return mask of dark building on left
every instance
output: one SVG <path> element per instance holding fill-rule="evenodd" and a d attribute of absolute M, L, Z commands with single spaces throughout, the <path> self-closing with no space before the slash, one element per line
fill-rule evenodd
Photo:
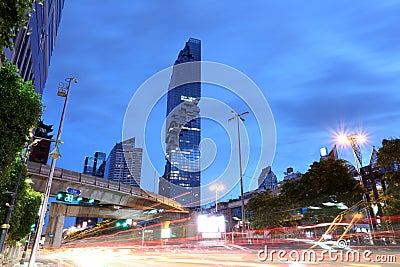
<path fill-rule="evenodd" d="M 46 80 L 48 76 L 48 72 L 51 56 L 56 43 L 56 37 L 61 19 L 62 10 L 64 5 L 65 0 L 44 0 L 34 2 L 34 10 L 29 20 L 27 29 L 19 29 L 13 41 L 14 50 L 5 49 L 5 56 L 19 69 L 21 77 L 26 81 L 31 80 L 37 93 L 42 94 L 44 89 Z"/>

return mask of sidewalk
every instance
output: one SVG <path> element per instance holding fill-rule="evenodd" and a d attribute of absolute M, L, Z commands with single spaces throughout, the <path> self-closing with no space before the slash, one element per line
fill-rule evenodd
<path fill-rule="evenodd" d="M 59 266 L 57 263 L 49 262 L 51 261 L 40 260 L 40 261 L 35 263 L 34 266 L 37 267 L 61 267 L 63 266 Z M 18 262 L 20 261 L 16 261 L 13 265 L 9 265 L 7 266 L 13 267 L 27 267 L 28 265 L 28 261 L 25 261 L 23 265 Z M 8 265 L 4 265 L 6 266 Z"/>
<path fill-rule="evenodd" d="M 59 267 L 58 264 L 54 263 L 44 263 L 38 262 L 33 266 L 38 267 Z M 19 264 L 19 263 L 12 265 L 9 266 L 16 267 L 26 267 L 28 266 L 28 262 L 25 262 L 24 265 Z"/>

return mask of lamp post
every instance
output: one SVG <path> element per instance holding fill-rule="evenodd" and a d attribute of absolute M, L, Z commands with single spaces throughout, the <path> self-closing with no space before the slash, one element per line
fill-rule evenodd
<path fill-rule="evenodd" d="M 219 184 L 215 183 L 210 186 L 210 190 L 215 190 L 215 202 L 216 200 L 215 212 L 218 212 L 218 191 L 222 191 L 226 188 L 225 187 L 223 184 Z"/>
<path fill-rule="evenodd" d="M 365 136 L 361 134 L 356 134 L 350 135 L 342 134 L 338 136 L 337 137 L 337 141 L 343 145 L 350 145 L 352 149 L 358 175 L 360 180 L 360 184 L 363 185 L 363 181 L 361 173 L 362 163 L 362 157 L 360 145 L 361 144 L 367 141 Z M 374 233 L 374 226 L 371 218 L 373 217 L 372 213 L 371 208 L 366 209 L 366 214 L 369 224 L 370 228 L 370 232 Z M 366 193 L 363 193 L 363 199 L 364 201 L 369 202 L 369 196 L 366 195 Z M 371 233 L 369 233 L 370 237 L 370 242 L 372 245 L 374 244 L 373 239 L 371 235 Z"/>
<path fill-rule="evenodd" d="M 46 185 L 45 192 L 39 213 L 39 217 L 38 224 L 36 230 L 36 234 L 33 245 L 29 262 L 28 267 L 33 267 L 35 263 L 40 239 L 43 228 L 44 220 L 47 209 L 48 199 L 49 199 L 52 182 L 53 177 L 56 163 L 56 160 L 61 157 L 58 146 L 61 142 L 60 140 L 64 121 L 65 113 L 67 105 L 69 92 L 72 80 L 76 83 L 79 81 L 75 78 L 67 78 L 64 80 L 68 83 L 60 83 L 58 90 L 58 95 L 66 98 L 65 99 L 61 117 L 60 124 L 58 130 L 55 147 L 53 151 L 49 154 L 52 159 L 51 164 L 49 176 Z"/>
<path fill-rule="evenodd" d="M 240 176 L 241 199 L 241 204 L 242 222 L 243 224 L 242 229 L 242 233 L 244 232 L 245 224 L 245 208 L 244 199 L 243 180 L 243 174 L 242 167 L 241 152 L 240 133 L 240 128 L 239 119 L 243 122 L 245 121 L 241 116 L 248 114 L 250 112 L 247 112 L 247 111 L 240 114 L 235 113 L 237 112 L 231 111 L 234 115 L 235 116 L 231 118 L 227 121 L 229 122 L 236 118 L 237 122 L 238 145 L 239 160 Z"/>
<path fill-rule="evenodd" d="M 364 143 L 366 140 L 365 136 L 360 134 L 356 134 L 350 135 L 342 134 L 338 136 L 337 135 L 337 140 L 340 144 L 345 145 L 350 145 L 352 149 L 355 162 L 357 171 L 359 175 L 360 174 L 360 170 L 362 167 L 362 156 L 361 151 L 360 144 Z"/>

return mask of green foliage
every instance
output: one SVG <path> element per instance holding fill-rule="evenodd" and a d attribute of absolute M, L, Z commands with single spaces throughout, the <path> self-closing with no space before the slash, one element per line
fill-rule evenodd
<path fill-rule="evenodd" d="M 384 207 L 384 215 L 392 216 L 393 215 L 399 215 L 400 213 L 400 171 L 395 171 L 395 172 L 385 174 L 388 186 L 386 192 L 384 193 L 384 197 L 386 201 L 386 205 Z"/>
<path fill-rule="evenodd" d="M 10 220 L 10 228 L 8 234 L 8 240 L 13 241 L 18 241 L 25 237 L 29 233 L 31 224 L 35 223 L 37 212 L 39 208 L 42 194 L 34 191 L 26 181 L 28 177 L 26 167 L 18 158 L 12 163 L 9 179 L 0 179 L 0 192 L 5 192 L 7 191 L 12 192 L 18 175 L 21 175 L 21 181 L 18 190 L 17 200 Z M 0 197 L 0 220 L 4 220 L 6 211 L 6 206 L 5 204 L 10 202 L 10 197 L 3 194 Z"/>
<path fill-rule="evenodd" d="M 290 219 L 290 215 L 287 211 L 288 207 L 289 208 L 288 204 L 282 196 L 275 196 L 271 195 L 269 191 L 265 191 L 267 192 L 260 193 L 251 198 L 247 204 L 247 210 L 253 214 L 250 218 L 252 222 L 252 227 L 256 229 L 262 229 L 266 227 L 279 227 L 283 226 L 284 222 Z"/>
<path fill-rule="evenodd" d="M 387 171 L 384 176 L 384 178 L 388 186 L 384 196 L 387 205 L 384 208 L 384 215 L 398 215 L 400 212 L 400 170 L 395 171 Z M 398 166 L 400 162 L 400 139 L 389 139 L 391 140 L 384 139 L 382 142 L 382 146 L 378 152 L 378 165 L 385 167 L 390 166 L 395 162 Z"/>
<path fill-rule="evenodd" d="M 299 183 L 303 185 L 304 189 L 302 193 L 300 193 L 300 202 L 307 205 L 314 205 L 325 198 L 325 202 L 330 199 L 326 198 L 334 194 L 336 197 L 338 202 L 343 202 L 348 206 L 357 203 L 362 197 L 362 189 L 358 181 L 354 179 L 352 174 L 343 161 L 339 160 L 328 159 L 319 162 L 315 162 L 311 165 L 309 170 L 301 177 Z"/>
<path fill-rule="evenodd" d="M 12 240 L 20 240 L 24 238 L 31 230 L 30 226 L 36 222 L 36 217 L 40 206 L 42 194 L 33 190 L 32 188 L 28 187 L 25 191 L 24 198 L 20 201 L 18 203 L 17 209 L 21 215 L 17 223 L 15 219 L 15 221 L 11 221 L 11 227 L 9 233 Z"/>
<path fill-rule="evenodd" d="M 16 68 L 7 59 L 0 70 L 0 98 L 1 96 L 0 106 L 0 179 L 8 179 L 11 166 L 18 152 L 22 151 L 30 129 L 34 126 L 40 117 L 42 112 L 42 105 L 39 94 L 35 93 L 31 81 L 26 82 L 20 77 Z"/>
<path fill-rule="evenodd" d="M 248 210 L 254 214 L 251 217 L 254 228 L 259 229 L 266 227 L 276 227 L 292 225 L 299 223 L 299 212 L 301 208 L 316 207 L 322 208 L 318 210 L 307 209 L 300 223 L 313 223 L 328 222 L 332 221 L 341 210 L 336 207 L 326 207 L 321 203 L 332 201 L 332 196 L 337 203 L 342 202 L 349 207 L 361 200 L 363 191 L 358 181 L 354 179 L 350 171 L 343 161 L 329 159 L 319 162 L 314 162 L 306 173 L 302 175 L 300 179 L 296 181 L 287 181 L 281 186 L 279 195 L 275 196 L 270 195 L 268 192 L 257 195 L 248 201 Z"/>
<path fill-rule="evenodd" d="M 388 166 L 394 163 L 399 163 L 400 161 L 400 139 L 383 139 L 382 142 L 382 146 L 378 151 L 377 156 L 378 154 L 378 164 L 381 166 Z"/>
<path fill-rule="evenodd" d="M 32 12 L 32 7 L 35 0 L 7 0 L 5 1 L 0 1 L 0 48 L 5 47 L 12 48 L 12 39 L 15 35 L 14 30 L 18 30 L 22 25 L 26 30 L 28 20 Z"/>

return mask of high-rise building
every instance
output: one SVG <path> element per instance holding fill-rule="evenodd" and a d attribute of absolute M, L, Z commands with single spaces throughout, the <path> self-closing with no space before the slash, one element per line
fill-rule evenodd
<path fill-rule="evenodd" d="M 201 97 L 201 40 L 190 38 L 186 43 L 184 48 L 180 52 L 174 66 L 168 90 L 167 101 L 166 138 L 166 162 L 164 174 L 159 183 L 159 192 L 160 194 L 176 200 L 182 204 L 188 206 L 200 206 L 200 151 L 199 147 L 201 135 L 201 131 L 200 110 L 198 104 Z M 191 64 L 183 64 L 183 63 L 195 62 Z"/>
<path fill-rule="evenodd" d="M 89 175 L 104 178 L 104 173 L 106 162 L 106 155 L 104 152 L 100 152 L 96 151 L 93 157 L 89 156 L 86 156 L 84 162 L 84 166 L 83 173 Z M 85 224 L 86 226 L 87 227 L 92 227 L 98 222 L 98 218 L 76 217 L 75 226 L 85 228 Z"/>
<path fill-rule="evenodd" d="M 142 156 L 143 148 L 135 148 L 135 138 L 130 138 L 130 139 L 117 143 L 110 152 L 106 162 L 105 173 L 105 177 L 110 180 L 126 184 L 133 186 L 140 187 L 141 174 Z"/>
<path fill-rule="evenodd" d="M 258 179 L 258 187 L 257 191 L 260 192 L 266 191 L 268 188 L 271 192 L 272 193 L 276 193 L 276 190 L 278 186 L 278 183 L 277 178 L 273 171 L 271 170 L 271 166 L 267 166 L 269 167 L 264 168 L 261 173 Z"/>
<path fill-rule="evenodd" d="M 61 18 L 62 11 L 64 4 L 64 0 L 46 0 L 42 1 L 36 1 L 34 4 L 34 10 L 29 20 L 27 29 L 20 29 L 13 40 L 14 50 L 5 49 L 5 56 L 19 69 L 21 77 L 26 81 L 32 80 L 36 92 L 42 94 L 44 89 L 46 80 L 48 75 L 48 69 L 50 64 L 50 60 L 56 41 L 56 37 Z"/>
<path fill-rule="evenodd" d="M 106 162 L 106 153 L 102 152 L 95 152 L 94 161 L 94 176 L 101 177 L 103 177 L 104 178 Z"/>
<path fill-rule="evenodd" d="M 90 156 L 85 157 L 83 174 L 86 174 L 90 175 L 104 178 L 104 174 L 106 162 L 106 154 L 103 152 L 95 152 L 94 157 L 88 157 Z"/>
<path fill-rule="evenodd" d="M 84 162 L 84 167 L 83 172 L 84 174 L 93 175 L 94 158 L 95 157 L 87 156 L 86 155 Z"/>

